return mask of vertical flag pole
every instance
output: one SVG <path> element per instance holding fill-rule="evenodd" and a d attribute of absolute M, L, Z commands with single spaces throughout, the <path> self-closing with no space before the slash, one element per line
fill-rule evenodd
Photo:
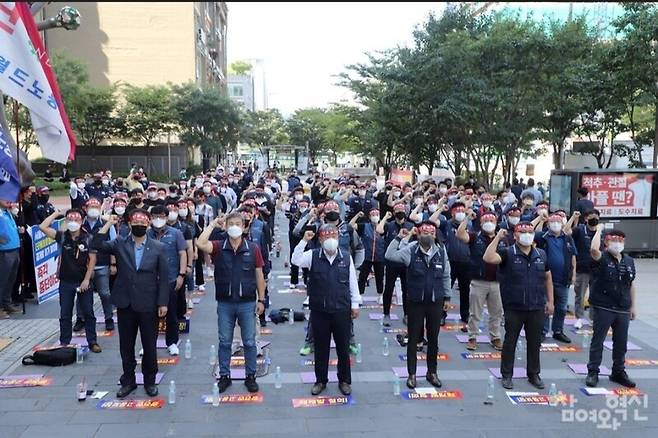
<path fill-rule="evenodd" d="M 23 234 L 19 235 L 19 248 L 20 290 L 19 296 L 22 302 L 22 313 L 26 314 L 25 295 L 25 273 L 24 269 L 25 265 L 24 256 L 24 235 L 27 231 L 26 228 L 24 215 L 22 213 L 22 201 L 21 197 L 22 189 L 22 179 L 21 182 L 21 191 L 19 191 L 18 203 L 19 209 L 19 218 L 22 218 L 21 226 L 23 227 Z M 14 123 L 16 135 L 16 169 L 20 176 L 19 168 L 20 151 L 19 144 L 20 146 L 19 131 L 19 104 L 17 100 L 13 98 L 13 109 Z"/>

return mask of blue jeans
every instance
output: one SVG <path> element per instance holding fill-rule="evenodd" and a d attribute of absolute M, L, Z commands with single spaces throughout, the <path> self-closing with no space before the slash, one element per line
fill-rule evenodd
<path fill-rule="evenodd" d="M 236 319 L 240 327 L 242 340 L 244 347 L 244 351 L 246 375 L 255 375 L 256 371 L 257 350 L 255 337 L 256 333 L 256 301 L 240 302 L 234 302 L 230 301 L 226 302 L 218 301 L 217 306 L 219 345 L 218 352 L 220 376 L 230 376 L 230 370 L 231 350 L 234 330 Z"/>
<path fill-rule="evenodd" d="M 92 278 L 90 290 L 98 292 L 102 304 L 105 320 L 111 319 L 113 316 L 113 306 L 111 302 L 109 281 L 110 277 L 110 271 L 109 266 L 105 266 L 94 270 L 94 274 Z M 83 313 L 79 301 L 76 307 L 77 318 L 84 320 L 84 317 L 81 317 Z M 92 314 L 93 312 L 93 306 L 92 308 Z"/>
<path fill-rule="evenodd" d="M 79 283 L 75 283 L 60 281 L 59 291 L 60 311 L 60 344 L 70 344 L 72 337 L 72 317 L 74 301 L 77 294 L 77 304 L 81 307 L 82 311 L 80 315 L 84 317 L 86 338 L 90 346 L 97 342 L 96 327 L 96 319 L 93 312 L 93 290 L 90 288 L 85 292 L 78 294 L 75 289 L 79 287 Z"/>
<path fill-rule="evenodd" d="M 190 272 L 192 273 L 186 275 L 186 279 L 187 291 L 191 292 L 190 293 L 194 291 L 195 286 L 194 281 L 194 271 Z"/>
<path fill-rule="evenodd" d="M 552 319 L 552 327 L 550 321 L 550 316 L 546 316 L 544 321 L 543 334 L 546 335 L 549 331 L 549 326 L 552 330 L 553 334 L 563 332 L 564 322 L 566 314 L 568 299 L 568 294 L 569 286 L 565 286 L 554 284 L 554 290 L 553 294 L 554 298 L 554 313 Z"/>

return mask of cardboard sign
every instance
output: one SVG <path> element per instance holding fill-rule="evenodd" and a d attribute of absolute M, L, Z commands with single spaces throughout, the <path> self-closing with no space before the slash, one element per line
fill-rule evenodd
<path fill-rule="evenodd" d="M 36 225 L 27 228 L 27 232 L 31 238 L 32 242 L 33 257 L 35 276 L 37 288 L 37 302 L 40 304 L 49 299 L 56 297 L 59 292 L 59 280 L 57 274 L 58 261 L 60 253 L 60 250 L 55 240 L 48 237 Z M 50 224 L 52 229 L 59 230 L 65 220 L 61 219 Z"/>
<path fill-rule="evenodd" d="M 540 348 L 540 352 L 552 352 L 569 353 L 573 353 L 580 352 L 581 348 L 574 345 L 568 345 L 566 346 L 554 344 L 542 344 Z"/>
<path fill-rule="evenodd" d="M 540 394 L 535 392 L 518 393 L 510 392 L 506 392 L 507 395 L 512 404 L 517 405 L 542 405 L 549 406 L 549 396 Z"/>
<path fill-rule="evenodd" d="M 155 409 L 159 409 L 163 407 L 165 403 L 165 399 L 139 399 L 135 400 L 116 400 L 100 401 L 95 408 L 100 409 L 123 409 L 136 410 Z"/>
<path fill-rule="evenodd" d="M 43 377 L 43 375 L 17 375 L 13 376 L 4 376 L 0 377 L 0 388 L 11 388 L 28 387 L 47 386 L 51 385 L 52 381 L 52 377 Z"/>
<path fill-rule="evenodd" d="M 449 359 L 449 355 L 445 353 L 438 353 L 437 356 L 437 361 L 448 361 Z M 420 352 L 416 354 L 417 360 L 427 360 L 427 355 L 424 353 L 420 353 Z M 405 354 L 399 354 L 398 357 L 399 357 L 401 361 L 406 362 L 407 360 L 407 355 Z"/>
<path fill-rule="evenodd" d="M 471 360 L 501 360 L 501 352 L 465 352 L 460 354 L 464 359 Z"/>
<path fill-rule="evenodd" d="M 264 328 L 260 328 L 260 332 L 259 330 L 260 335 L 271 335 L 273 333 L 272 330 L 273 329 Z"/>
<path fill-rule="evenodd" d="M 401 393 L 401 397 L 407 400 L 447 400 L 445 399 L 459 400 L 463 399 L 463 395 L 461 391 L 457 390 L 440 390 L 442 391 L 428 392 L 415 392 L 405 391 Z"/>
<path fill-rule="evenodd" d="M 246 364 L 246 359 L 242 356 L 236 356 L 231 358 L 230 363 L 230 367 L 244 367 Z M 266 359 L 262 358 L 256 360 L 257 365 L 264 364 Z"/>
<path fill-rule="evenodd" d="M 627 358 L 625 361 L 625 365 L 628 366 L 638 366 L 636 367 L 645 366 L 658 366 L 658 360 L 654 359 L 631 359 Z"/>
<path fill-rule="evenodd" d="M 407 334 L 407 329 L 399 328 L 385 328 L 383 329 L 384 333 L 397 334 Z"/>
<path fill-rule="evenodd" d="M 316 364 L 315 363 L 314 359 L 304 359 L 300 362 L 302 366 L 313 366 Z M 329 366 L 337 366 L 338 364 L 338 359 L 336 358 L 331 358 L 329 361 Z M 351 356 L 350 359 L 350 365 L 354 365 L 354 360 Z"/>
<path fill-rule="evenodd" d="M 581 388 L 581 392 L 588 396 L 640 396 L 645 394 L 637 388 L 618 388 L 610 389 L 598 387 L 593 388 L 585 387 Z"/>
<path fill-rule="evenodd" d="M 259 404 L 263 402 L 264 398 L 263 394 L 257 393 L 249 394 L 244 394 L 220 395 L 219 400 L 219 404 Z M 201 400 L 203 404 L 212 404 L 212 395 L 203 395 Z"/>
<path fill-rule="evenodd" d="M 652 191 L 653 175 L 642 173 L 621 173 L 601 173 L 581 175 L 581 185 L 589 189 L 588 198 L 600 212 L 602 218 L 609 217 L 646 217 L 650 215 Z"/>
<path fill-rule="evenodd" d="M 440 327 L 440 330 L 443 331 L 460 331 L 462 327 L 462 325 L 461 324 L 447 323 L 444 326 Z"/>
<path fill-rule="evenodd" d="M 588 373 L 587 364 L 579 363 L 568 363 L 568 367 L 577 375 L 587 375 Z M 611 370 L 605 366 L 600 366 L 599 370 L 599 374 L 603 376 L 608 376 L 611 374 Z"/>
<path fill-rule="evenodd" d="M 512 378 L 515 379 L 520 379 L 525 378 L 527 377 L 527 373 L 525 368 L 515 367 L 513 369 L 513 374 Z M 493 376 L 498 379 L 501 379 L 502 377 L 501 373 L 500 368 L 488 368 L 488 369 Z"/>
<path fill-rule="evenodd" d="M 320 397 L 294 398 L 292 401 L 293 408 L 301 408 L 322 407 L 346 405 L 351 405 L 355 404 L 355 403 L 351 396 L 322 396 Z"/>
<path fill-rule="evenodd" d="M 162 357 L 157 359 L 157 364 L 160 365 L 175 365 L 179 363 L 180 359 L 177 355 L 173 357 Z M 138 358 L 137 357 L 136 362 L 138 365 L 142 363 L 142 358 Z"/>

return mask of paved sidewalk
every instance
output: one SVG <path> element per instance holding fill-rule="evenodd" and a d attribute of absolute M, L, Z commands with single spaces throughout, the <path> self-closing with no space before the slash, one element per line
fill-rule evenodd
<path fill-rule="evenodd" d="M 584 376 L 577 376 L 567 367 L 567 362 L 587 363 L 587 352 L 542 352 L 542 376 L 547 385 L 554 382 L 559 390 L 575 396 L 577 401 L 570 413 L 577 415 L 572 422 L 560 407 L 513 405 L 496 380 L 494 406 L 484 405 L 489 368 L 499 368 L 499 361 L 467 360 L 460 355 L 467 350 L 455 338 L 456 332 L 441 330 L 439 351 L 448 355 L 448 360 L 439 362 L 439 375 L 446 390 L 459 390 L 464 398 L 453 400 L 407 400 L 393 394 L 393 367 L 407 367 L 399 356 L 407 351 L 394 343 L 395 334 L 389 334 L 390 356 L 383 356 L 379 322 L 368 320 L 368 314 L 380 311 L 364 309 L 355 324 L 356 339 L 363 345 L 363 363 L 353 365 L 353 405 L 306 408 L 293 408 L 291 399 L 310 397 L 310 384 L 302 384 L 300 373 L 314 371 L 298 353 L 304 338 L 305 323 L 267 325 L 273 333 L 262 337 L 272 342 L 270 374 L 259 379 L 263 401 L 259 404 L 224 404 L 217 408 L 201 404 L 201 395 L 210 393 L 213 380 L 208 358 L 210 344 L 217 346 L 217 321 L 213 287 L 208 283 L 207 293 L 196 306 L 191 317 L 191 334 L 181 336 L 181 356 L 186 338 L 191 340 L 193 352 L 191 361 L 181 357 L 178 365 L 160 365 L 164 377 L 160 387 L 160 398 L 166 400 L 169 380 L 176 380 L 177 403 L 153 410 L 101 410 L 96 408 L 97 399 L 80 403 L 75 400 L 76 384 L 85 376 L 91 389 L 110 392 L 103 400 L 113 400 L 121 370 L 117 336 L 99 339 L 104 353 L 88 355 L 84 364 L 55 368 L 18 366 L 4 374 L 44 374 L 54 379 L 50 387 L 0 389 L 0 437 L 79 437 L 252 436 L 267 437 L 276 435 L 326 437 L 399 437 L 414 434 L 468 437 L 507 437 L 527 431 L 542 437 L 559 436 L 598 437 L 602 436 L 649 437 L 658 434 L 658 405 L 653 398 L 658 392 L 658 366 L 628 367 L 629 375 L 637 380 L 639 389 L 648 395 L 648 407 L 628 409 L 626 421 L 622 421 L 621 415 L 607 409 L 605 397 L 587 397 L 580 390 L 584 385 Z M 628 352 L 627 358 L 658 360 L 658 299 L 654 292 L 658 277 L 658 260 L 638 260 L 638 285 L 639 319 L 631 324 L 631 341 L 643 350 Z M 270 292 L 275 308 L 293 306 L 300 311 L 304 295 L 278 292 L 286 290 L 287 226 L 285 219 L 279 219 L 279 233 L 285 244 L 280 258 L 275 257 Z M 24 320 L 8 320 L 14 324 L 55 324 L 58 306 L 56 300 L 40 306 L 31 306 Z M 621 421 L 617 431 L 597 429 L 597 422 L 590 420 L 593 411 L 597 419 L 604 410 Z M 273 373 L 276 366 L 281 366 L 283 387 L 275 390 Z M 531 391 L 532 387 L 523 379 L 515 379 L 515 391 Z M 246 393 L 242 382 L 236 379 L 227 394 Z M 330 383 L 325 395 L 339 396 L 337 385 Z M 494 352 L 487 344 L 479 344 L 477 352 Z M 577 347 L 581 345 L 581 336 L 568 332 Z M 141 387 L 130 398 L 146 399 Z M 604 352 L 604 365 L 611 366 L 610 351 Z M 615 389 L 603 376 L 600 386 Z M 419 386 L 429 386 L 419 372 Z M 6 321 L 0 321 L 0 337 L 4 333 Z M 166 350 L 158 350 L 159 358 L 167 357 Z M 53 331 L 52 325 L 34 332 Z M 397 306 L 394 312 L 402 319 L 402 310 Z M 400 320 L 392 328 L 405 328 Z M 367 296 L 375 295 L 372 287 L 366 291 Z"/>

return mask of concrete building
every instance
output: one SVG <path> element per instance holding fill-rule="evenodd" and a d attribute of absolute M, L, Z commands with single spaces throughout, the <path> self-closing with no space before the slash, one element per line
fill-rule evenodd
<path fill-rule="evenodd" d="M 70 3 L 54 2 L 45 7 L 45 16 L 53 16 L 66 4 L 80 10 L 82 23 L 79 29 L 73 32 L 59 31 L 46 33 L 45 41 L 48 52 L 62 51 L 82 61 L 88 66 L 91 83 L 97 85 L 109 85 L 113 83 L 124 83 L 138 86 L 193 82 L 201 86 L 218 85 L 225 90 L 227 62 L 226 54 L 227 10 L 226 2 L 74 2 Z"/>
<path fill-rule="evenodd" d="M 254 78 L 249 74 L 247 75 L 228 75 L 228 83 L 227 87 L 228 95 L 232 101 L 241 105 L 249 111 L 255 111 L 254 88 Z"/>

